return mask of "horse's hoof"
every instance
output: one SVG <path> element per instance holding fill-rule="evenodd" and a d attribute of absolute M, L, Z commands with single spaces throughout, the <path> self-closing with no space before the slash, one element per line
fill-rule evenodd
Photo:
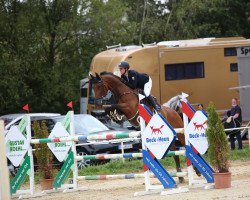
<path fill-rule="evenodd" d="M 201 173 L 200 172 L 196 172 L 197 176 L 200 177 L 201 175 Z"/>
<path fill-rule="evenodd" d="M 194 169 L 196 173 L 196 175 L 200 177 L 201 175 L 200 171 L 195 167 L 194 168 Z"/>
<path fill-rule="evenodd" d="M 179 177 L 179 183 L 185 183 L 185 179 L 183 177 Z"/>

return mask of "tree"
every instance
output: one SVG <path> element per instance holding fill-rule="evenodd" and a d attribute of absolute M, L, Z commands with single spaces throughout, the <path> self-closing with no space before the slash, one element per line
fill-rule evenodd
<path fill-rule="evenodd" d="M 208 115 L 209 117 L 207 122 L 208 126 L 207 132 L 206 132 L 208 140 L 209 147 L 208 152 L 208 157 L 211 164 L 214 168 L 216 172 L 222 173 L 230 171 L 229 170 L 229 160 L 230 152 L 226 134 L 224 130 L 224 128 L 217 112 L 216 112 L 214 104 L 211 101 L 207 109 Z"/>
<path fill-rule="evenodd" d="M 0 12 L 1 20 L 0 25 L 3 27 L 0 31 L 1 38 L 0 47 L 0 74 L 2 78 L 0 82 L 1 91 L 0 96 L 1 101 L 0 110 L 0 114 L 14 113 L 18 112 L 24 103 L 29 103 L 32 112 L 57 112 L 64 113 L 66 108 L 66 103 L 71 99 L 75 104 L 74 109 L 79 105 L 79 85 L 80 79 L 87 76 L 90 63 L 93 56 L 109 44 L 115 44 L 119 42 L 129 42 L 129 35 L 126 31 L 130 30 L 130 27 L 126 25 L 126 20 L 123 20 L 126 9 L 121 1 L 116 0 L 112 0 L 106 3 L 98 0 L 93 1 L 81 0 L 54 0 L 50 1 L 42 0 L 28 0 L 24 1 L 12 0 L 1 1 L 1 8 Z"/>
<path fill-rule="evenodd" d="M 249 37 L 249 2 L 246 0 L 241 1 L 239 0 L 236 1 L 232 0 L 213 0 L 209 1 L 201 0 L 189 0 L 191 1 L 180 0 L 175 3 L 171 2 L 170 4 L 172 16 L 170 20 L 169 30 L 168 37 L 175 39 L 200 38 L 207 37 L 221 37 L 242 36 Z"/>
<path fill-rule="evenodd" d="M 250 5 L 249 0 L 213 0 L 209 1 L 201 0 L 171 0 L 161 3 L 151 0 L 111 0 L 107 1 L 97 0 L 11 0 L 1 0 L 0 5 L 0 77 L 1 75 L 0 86 L 1 91 L 0 96 L 1 103 L 0 108 L 0 114 L 17 113 L 24 104 L 29 103 L 32 112 L 56 112 L 65 113 L 66 103 L 70 100 L 74 101 L 76 111 L 79 104 L 79 80 L 87 76 L 92 58 L 99 52 L 105 50 L 107 46 L 119 44 L 125 45 L 157 42 L 164 40 L 174 40 L 203 37 L 216 37 L 239 36 L 250 37 L 250 23 L 249 19 Z"/>

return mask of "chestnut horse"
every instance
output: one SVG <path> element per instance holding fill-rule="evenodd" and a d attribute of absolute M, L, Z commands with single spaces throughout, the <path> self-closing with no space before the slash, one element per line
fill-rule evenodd
<path fill-rule="evenodd" d="M 97 99 L 101 99 L 105 97 L 109 90 L 111 91 L 114 97 L 117 104 L 113 104 L 112 106 L 105 110 L 107 114 L 108 113 L 113 110 L 116 109 L 124 114 L 129 122 L 134 126 L 139 126 L 138 119 L 139 114 L 138 113 L 138 108 L 139 102 L 138 97 L 138 93 L 127 86 L 121 78 L 111 73 L 104 72 L 100 75 L 96 73 L 96 78 L 92 74 L 90 80 L 92 82 L 96 100 Z M 173 128 L 183 128 L 183 122 L 181 118 L 177 112 L 168 107 L 162 106 L 160 112 L 163 116 Z M 185 136 L 181 133 L 177 133 L 178 140 L 173 146 L 172 144 L 171 150 L 177 150 L 177 146 L 185 146 Z M 179 156 L 173 156 L 176 164 L 176 171 L 181 172 Z M 181 183 L 184 179 L 181 177 L 178 178 Z"/>

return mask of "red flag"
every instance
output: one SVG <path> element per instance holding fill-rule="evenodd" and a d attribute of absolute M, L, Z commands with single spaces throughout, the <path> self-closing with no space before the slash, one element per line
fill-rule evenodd
<path fill-rule="evenodd" d="M 69 107 L 72 109 L 73 109 L 73 105 L 71 100 L 67 105 Z"/>
<path fill-rule="evenodd" d="M 29 113 L 29 105 L 27 104 L 23 106 L 22 109 L 28 111 Z"/>

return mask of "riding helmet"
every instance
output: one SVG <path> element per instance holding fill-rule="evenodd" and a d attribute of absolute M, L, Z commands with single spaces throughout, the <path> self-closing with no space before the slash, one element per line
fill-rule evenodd
<path fill-rule="evenodd" d="M 118 67 L 121 68 L 128 68 L 129 69 L 130 67 L 129 63 L 125 61 L 123 61 L 119 63 Z"/>

